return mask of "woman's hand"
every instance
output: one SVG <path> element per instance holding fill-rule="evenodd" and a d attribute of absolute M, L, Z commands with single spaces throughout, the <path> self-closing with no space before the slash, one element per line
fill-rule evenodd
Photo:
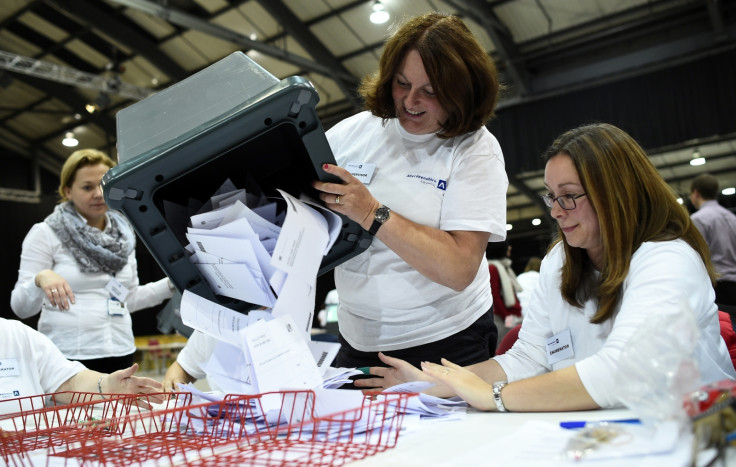
<path fill-rule="evenodd" d="M 312 182 L 312 186 L 320 192 L 319 197 L 332 210 L 346 216 L 368 231 L 373 221 L 375 211 L 381 204 L 375 199 L 367 188 L 347 170 L 335 165 L 323 164 L 322 168 L 327 173 L 333 174 L 342 180 L 343 184 L 317 181 Z"/>
<path fill-rule="evenodd" d="M 121 370 L 116 371 L 104 377 L 100 382 L 100 388 L 104 394 L 150 394 L 163 392 L 163 387 L 162 383 L 147 377 L 139 377 L 133 376 L 138 369 L 138 364 L 134 363 L 131 367 Z M 147 398 L 150 402 L 161 403 L 164 401 L 164 396 L 157 394 Z"/>
<path fill-rule="evenodd" d="M 35 282 L 36 286 L 42 289 L 53 307 L 57 307 L 61 310 L 69 310 L 71 304 L 75 303 L 75 298 L 71 287 L 64 278 L 52 270 L 47 269 L 40 272 L 36 275 Z"/>
<path fill-rule="evenodd" d="M 179 383 L 184 384 L 190 383 L 196 381 L 196 379 L 187 373 L 178 362 L 174 361 L 168 368 L 163 381 L 163 390 L 169 392 L 179 392 L 178 385 Z"/>
<path fill-rule="evenodd" d="M 428 362 L 422 362 L 422 368 L 425 374 L 430 376 L 434 380 L 449 388 L 455 394 L 460 397 L 473 407 L 477 409 L 486 411 L 495 409 L 495 402 L 493 398 L 493 387 L 474 373 L 445 359 L 441 359 L 442 365 Z"/>

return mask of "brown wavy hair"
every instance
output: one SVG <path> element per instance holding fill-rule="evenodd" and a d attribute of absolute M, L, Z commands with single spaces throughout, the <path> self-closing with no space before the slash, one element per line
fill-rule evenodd
<path fill-rule="evenodd" d="M 482 47 L 464 22 L 458 17 L 440 13 L 429 13 L 408 19 L 394 32 L 386 42 L 380 59 L 378 72 L 363 78 L 358 90 L 365 102 L 366 108 L 376 116 L 383 118 L 384 122 L 397 116 L 392 95 L 392 83 L 406 54 L 412 49 L 416 49 L 419 53 L 437 99 L 448 115 L 437 136 L 449 138 L 477 130 L 493 117 L 501 85 L 496 67 L 490 56 Z"/>
<path fill-rule="evenodd" d="M 111 168 L 117 164 L 108 156 L 104 152 L 94 149 L 81 149 L 74 152 L 68 157 L 63 166 L 60 177 L 60 183 L 58 188 L 58 192 L 61 198 L 60 202 L 68 201 L 65 191 L 65 187 L 71 187 L 75 180 L 76 175 L 79 169 L 87 166 L 91 166 L 99 164 L 104 164 Z"/>
<path fill-rule="evenodd" d="M 601 123 L 582 126 L 565 133 L 552 143 L 544 155 L 545 162 L 562 153 L 572 159 L 588 199 L 597 214 L 603 249 L 603 263 L 599 279 L 595 281 L 591 262 L 583 249 L 569 246 L 558 226 L 558 240 L 563 242 L 566 258 L 562 268 L 561 292 L 565 300 L 573 306 L 582 307 L 582 303 L 593 296 L 598 299 L 598 308 L 590 323 L 599 324 L 611 318 L 620 300 L 622 285 L 629 272 L 631 258 L 642 243 L 683 239 L 699 254 L 713 283 L 716 277 L 707 245 L 692 221 L 685 207 L 678 203 L 674 192 L 661 176 L 639 144 L 627 133 L 613 125 Z"/>

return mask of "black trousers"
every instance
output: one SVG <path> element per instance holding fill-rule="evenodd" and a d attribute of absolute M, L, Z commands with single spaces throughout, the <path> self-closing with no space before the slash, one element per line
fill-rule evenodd
<path fill-rule="evenodd" d="M 112 372 L 130 367 L 134 361 L 134 353 L 126 356 L 101 358 L 97 359 L 93 359 L 77 360 L 85 365 L 88 369 L 104 373 L 112 373 Z"/>
<path fill-rule="evenodd" d="M 453 335 L 438 341 L 413 347 L 383 352 L 386 355 L 404 360 L 417 367 L 423 361 L 439 363 L 441 358 L 445 358 L 456 364 L 465 366 L 490 359 L 495 352 L 497 337 L 497 331 L 493 318 L 492 308 L 467 328 Z M 339 340 L 342 346 L 332 366 L 347 368 L 355 368 L 386 365 L 378 357 L 378 352 L 363 352 L 355 349 L 349 345 L 342 335 L 339 335 Z"/>

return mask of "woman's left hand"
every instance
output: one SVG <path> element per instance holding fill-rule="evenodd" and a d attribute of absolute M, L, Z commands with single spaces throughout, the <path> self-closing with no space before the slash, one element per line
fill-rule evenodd
<path fill-rule="evenodd" d="M 381 205 L 372 195 L 365 185 L 358 180 L 347 170 L 335 165 L 323 164 L 322 168 L 327 173 L 333 174 L 342 180 L 343 184 L 317 181 L 312 181 L 312 186 L 320 192 L 319 198 L 332 210 L 346 216 L 359 224 L 368 231 L 374 219 L 373 213 Z"/>
<path fill-rule="evenodd" d="M 493 398 L 493 387 L 474 373 L 443 358 L 441 359 L 442 365 L 428 362 L 422 362 L 422 370 L 433 379 L 442 383 L 453 390 L 453 392 L 473 407 L 477 409 L 486 411 L 495 409 L 495 402 Z"/>

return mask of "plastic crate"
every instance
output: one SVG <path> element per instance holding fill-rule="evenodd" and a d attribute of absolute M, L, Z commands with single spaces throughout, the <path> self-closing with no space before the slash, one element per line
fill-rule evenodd
<path fill-rule="evenodd" d="M 166 403 L 149 411 L 141 409 L 134 404 L 139 398 L 124 396 L 106 401 L 98 401 L 26 411 L 8 416 L 20 423 L 13 433 L 5 432 L 13 441 L 6 444 L 3 437 L 3 459 L 10 465 L 100 465 L 119 466 L 142 465 L 194 465 L 198 466 L 233 465 L 276 466 L 281 465 L 326 466 L 340 465 L 363 458 L 395 446 L 399 435 L 408 398 L 413 394 L 367 395 L 362 407 L 320 417 L 314 417 L 315 394 L 311 391 L 283 391 L 257 395 L 229 395 L 222 401 L 190 405 L 187 393 L 177 393 Z M 59 422 L 52 428 L 37 429 L 39 417 L 32 412 L 47 413 L 46 418 Z M 99 418 L 89 410 L 79 410 L 93 408 L 105 413 L 110 417 Z M 75 416 L 67 416 L 68 411 L 74 412 Z"/>

